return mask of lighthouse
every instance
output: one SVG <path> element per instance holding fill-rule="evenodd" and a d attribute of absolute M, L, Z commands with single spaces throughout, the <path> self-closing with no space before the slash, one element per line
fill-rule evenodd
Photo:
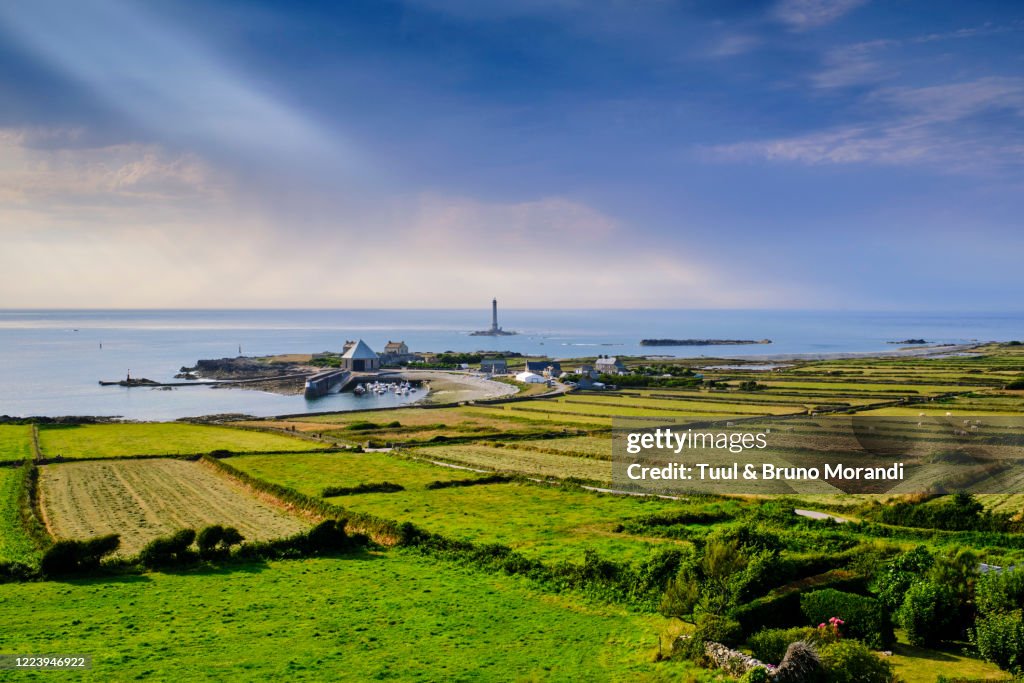
<path fill-rule="evenodd" d="M 497 302 L 496 298 L 492 298 L 492 319 L 491 332 L 495 333 L 500 331 L 500 327 L 498 326 L 497 309 Z"/>

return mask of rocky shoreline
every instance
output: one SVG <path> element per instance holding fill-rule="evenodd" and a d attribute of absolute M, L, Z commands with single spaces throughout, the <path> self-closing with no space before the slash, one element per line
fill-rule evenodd
<path fill-rule="evenodd" d="M 742 345 L 771 344 L 772 340 L 768 339 L 754 340 L 724 339 L 676 339 L 664 338 L 662 339 L 644 339 L 640 341 L 640 346 L 706 346 L 729 345 Z"/>

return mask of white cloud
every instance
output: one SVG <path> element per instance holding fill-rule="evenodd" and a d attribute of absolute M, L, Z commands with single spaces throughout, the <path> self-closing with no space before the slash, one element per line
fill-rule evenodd
<path fill-rule="evenodd" d="M 886 113 L 875 120 L 796 136 L 716 146 L 708 150 L 712 158 L 731 161 L 750 160 L 785 161 L 811 165 L 836 164 L 924 165 L 944 171 L 982 173 L 1021 166 L 1024 140 L 1019 123 L 1024 116 L 1024 79 L 994 77 L 961 83 L 919 88 L 889 88 L 876 91 L 867 98 L 866 104 Z M 1010 121 L 1012 125 L 1001 127 L 971 125 L 974 120 L 994 113 Z"/>
<path fill-rule="evenodd" d="M 803 31 L 819 27 L 832 22 L 860 6 L 866 4 L 867 0 L 781 0 L 776 7 L 775 14 L 778 19 L 787 24 L 794 30 Z"/>

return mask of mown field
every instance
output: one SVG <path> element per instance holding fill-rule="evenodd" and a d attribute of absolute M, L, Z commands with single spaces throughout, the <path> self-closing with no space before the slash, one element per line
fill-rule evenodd
<path fill-rule="evenodd" d="M 67 459 L 121 457 L 136 455 L 184 455 L 225 450 L 236 452 L 306 451 L 320 449 L 325 445 L 280 434 L 241 430 L 215 426 L 172 423 L 151 423 L 149 424 L 41 425 L 39 429 L 40 448 L 45 458 L 61 457 Z"/>
<path fill-rule="evenodd" d="M 139 460 L 103 460 L 42 466 L 40 478 L 40 494 L 44 516 L 52 534 L 58 538 L 80 539 L 114 533 L 121 535 L 120 553 L 126 555 L 137 553 L 150 540 L 186 528 L 198 529 L 213 524 L 235 526 L 247 540 L 279 539 L 307 528 L 303 521 L 249 495 L 237 485 L 198 463 L 164 459 Z"/>
<path fill-rule="evenodd" d="M 711 679 L 686 662 L 652 663 L 662 619 L 624 609 L 553 596 L 515 578 L 483 573 L 396 552 L 347 558 L 280 561 L 236 567 L 229 571 L 199 571 L 126 577 L 120 580 L 92 579 L 7 585 L 0 591 L 0 623 L 4 624 L 4 652 L 90 654 L 94 668 L 73 674 L 76 680 L 102 681 L 123 680 L 531 680 L 678 680 L 692 674 L 705 681 Z M 49 671 L 36 676 L 21 672 L 17 678 L 55 677 Z"/>

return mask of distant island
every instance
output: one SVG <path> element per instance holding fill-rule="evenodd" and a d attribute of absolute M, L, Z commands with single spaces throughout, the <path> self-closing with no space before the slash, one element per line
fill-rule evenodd
<path fill-rule="evenodd" d="M 722 345 L 740 345 L 763 344 L 771 344 L 772 340 L 768 339 L 756 340 L 712 339 L 644 339 L 640 341 L 640 346 L 699 346 Z"/>
<path fill-rule="evenodd" d="M 923 345 L 931 343 L 923 339 L 905 339 L 907 340 L 895 341 L 888 341 L 887 344 L 912 345 Z"/>

